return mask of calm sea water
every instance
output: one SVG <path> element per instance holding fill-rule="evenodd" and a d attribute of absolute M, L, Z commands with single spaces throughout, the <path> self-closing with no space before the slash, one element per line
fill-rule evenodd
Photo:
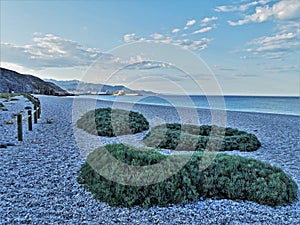
<path fill-rule="evenodd" d="M 296 115 L 300 116 L 300 97 L 286 97 L 252 96 L 194 96 L 196 95 L 188 96 L 165 95 L 151 96 L 111 96 L 101 95 L 99 96 L 80 96 L 82 97 L 95 98 L 100 100 L 111 101 L 134 103 L 145 104 L 158 105 L 175 106 L 192 107 L 210 109 L 224 109 L 232 111 L 256 112 L 267 113 L 281 114 L 292 115 Z"/>

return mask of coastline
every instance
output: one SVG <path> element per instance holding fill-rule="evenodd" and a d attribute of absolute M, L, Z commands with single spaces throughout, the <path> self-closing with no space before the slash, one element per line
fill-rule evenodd
<path fill-rule="evenodd" d="M 294 105 L 299 103 L 300 97 L 298 96 L 242 96 L 230 95 L 222 96 L 212 95 L 208 96 L 200 95 L 169 95 L 147 96 L 140 96 L 137 98 L 125 96 L 108 96 L 108 98 L 97 98 L 92 95 L 81 95 L 76 98 L 91 99 L 106 102 L 118 102 L 123 103 L 132 104 L 132 102 L 138 102 L 135 104 L 150 106 L 161 106 L 183 108 L 195 108 L 201 110 L 222 110 L 238 112 L 261 113 L 271 114 L 290 115 L 300 116 L 300 108 Z M 260 105 L 265 103 L 269 104 L 269 102 L 263 102 L 255 100 L 252 103 L 253 99 L 261 99 L 266 101 L 270 99 L 275 99 L 275 103 L 272 103 L 266 107 L 257 107 Z M 294 99 L 294 104 L 287 105 L 284 107 L 282 107 L 282 102 L 290 98 Z M 238 104 L 234 104 L 235 102 L 242 100 L 242 106 Z M 289 110 L 286 109 L 291 106 L 294 108 Z M 146 99 L 150 96 L 150 100 Z"/>
<path fill-rule="evenodd" d="M 0 224 L 43 224 L 55 223 L 74 224 L 79 223 L 96 224 L 214 224 L 295 224 L 300 221 L 300 200 L 289 206 L 274 208 L 250 202 L 226 200 L 201 199 L 196 202 L 183 205 L 174 205 L 164 208 L 156 207 L 146 210 L 139 207 L 127 208 L 113 208 L 104 203 L 96 201 L 76 181 L 76 174 L 84 160 L 84 154 L 79 150 L 74 133 L 77 129 L 72 120 L 72 110 L 74 106 L 72 98 L 44 96 L 37 96 L 41 99 L 42 109 L 41 119 L 31 132 L 26 132 L 24 142 L 17 142 L 15 146 L 0 150 L 1 185 L 0 190 L 1 195 L 0 202 Z M 300 160 L 299 131 L 300 123 L 299 116 L 289 115 L 228 111 L 226 111 L 226 125 L 250 132 L 254 132 L 262 142 L 262 147 L 255 152 L 243 153 L 234 151 L 228 154 L 237 154 L 258 159 L 272 164 L 281 168 L 295 180 L 298 185 L 298 197 L 300 193 Z M 174 107 L 151 105 L 135 104 L 132 110 L 142 112 L 152 124 L 166 122 L 180 122 L 180 115 L 176 115 Z M 197 109 L 200 123 L 210 124 L 212 122 L 210 110 L 204 109 Z M 95 100 L 89 101 L 85 99 L 82 103 L 81 111 L 75 116 L 80 116 L 84 111 L 95 106 Z M 92 149 L 89 142 L 90 135 L 79 130 L 86 145 Z M 97 101 L 97 107 L 112 107 L 112 102 Z M 121 108 L 128 109 L 128 102 L 115 105 Z M 190 108 L 182 108 L 182 114 L 190 115 Z M 104 144 L 108 141 L 119 141 L 110 139 L 104 138 L 99 143 Z M 52 125 L 44 122 L 49 118 L 53 120 Z M 137 134 L 136 139 L 142 138 L 142 134 Z"/>

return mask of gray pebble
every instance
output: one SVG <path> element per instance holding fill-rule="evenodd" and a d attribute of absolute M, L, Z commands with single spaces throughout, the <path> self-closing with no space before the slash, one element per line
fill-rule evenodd
<path fill-rule="evenodd" d="M 166 207 L 153 207 L 148 210 L 136 206 L 131 208 L 110 207 L 106 203 L 95 200 L 90 192 L 86 192 L 76 181 L 77 174 L 81 165 L 85 160 L 85 155 L 100 145 L 127 140 L 132 144 L 140 142 L 146 133 L 112 139 L 95 137 L 95 143 L 92 136 L 83 131 L 76 128 L 72 121 L 72 113 L 73 103 L 72 98 L 64 98 L 45 96 L 39 96 L 42 104 L 42 118 L 50 118 L 57 121 L 53 126 L 43 123 L 34 124 L 33 131 L 29 132 L 24 129 L 24 141 L 17 144 L 13 148 L 1 149 L 0 154 L 0 224 L 127 224 L 189 224 L 193 225 L 210 224 L 300 224 L 300 201 L 288 206 L 275 208 L 250 202 L 244 201 L 201 199 L 192 203 L 181 205 L 170 205 Z M 263 146 L 256 152 L 248 153 L 232 152 L 229 154 L 237 154 L 265 161 L 281 168 L 295 179 L 300 187 L 300 170 L 299 166 L 300 158 L 299 137 L 295 132 L 300 126 L 299 117 L 249 113 L 229 112 L 226 117 L 228 126 L 239 128 L 250 132 L 257 129 L 256 134 L 262 142 Z M 161 121 L 172 122 L 180 122 L 180 118 L 174 113 L 174 109 L 160 106 L 151 107 L 135 105 L 134 109 L 144 114 L 149 121 L 161 115 Z M 15 126 L 3 126 L 0 130 L 0 143 L 7 142 L 15 143 L 16 131 Z M 210 124 L 210 111 L 200 110 L 201 123 Z M 86 152 L 81 151 L 73 133 L 78 131 L 86 148 Z M 112 104 L 108 102 L 97 102 L 98 106 L 106 107 Z M 94 106 L 85 100 L 84 104 Z M 17 107 L 18 103 L 13 106 L 18 111 Z"/>

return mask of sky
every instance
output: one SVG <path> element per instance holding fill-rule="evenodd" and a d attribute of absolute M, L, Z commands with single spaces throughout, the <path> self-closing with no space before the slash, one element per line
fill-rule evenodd
<path fill-rule="evenodd" d="M 38 1 L 0 0 L 1 8 L 1 51 L 0 59 L 1 67 L 44 78 L 51 78 L 59 80 L 69 80 L 76 79 L 84 81 L 126 85 L 131 88 L 149 90 L 161 93 L 215 94 L 234 95 L 284 95 L 300 96 L 300 1 L 296 0 L 190 0 L 186 1 L 180 0 L 146 1 L 134 0 Z"/>

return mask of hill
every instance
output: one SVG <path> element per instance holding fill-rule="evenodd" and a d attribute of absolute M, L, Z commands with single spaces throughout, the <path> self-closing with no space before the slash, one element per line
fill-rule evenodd
<path fill-rule="evenodd" d="M 15 71 L 3 68 L 0 67 L 0 93 L 9 93 L 13 92 L 18 93 L 29 93 L 49 95 L 56 95 L 60 96 L 65 95 L 69 95 L 69 93 L 60 87 L 55 84 L 51 82 L 47 82 L 33 75 L 21 74 Z"/>
<path fill-rule="evenodd" d="M 111 94 L 116 93 L 123 90 L 125 94 L 129 94 L 148 95 L 152 95 L 156 93 L 154 93 L 149 91 L 139 90 L 133 90 L 126 87 L 122 85 L 117 85 L 115 86 L 103 84 L 99 84 L 83 82 L 78 80 L 72 80 L 60 81 L 52 79 L 45 79 L 45 81 L 51 82 L 66 90 L 71 93 L 78 94 L 92 93 L 96 94 L 101 93 L 106 93 Z"/>

